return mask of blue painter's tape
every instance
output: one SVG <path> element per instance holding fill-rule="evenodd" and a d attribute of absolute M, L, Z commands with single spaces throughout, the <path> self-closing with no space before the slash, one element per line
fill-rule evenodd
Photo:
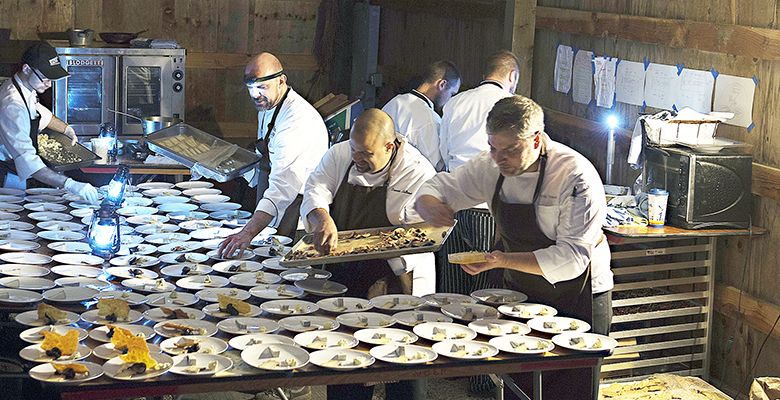
<path fill-rule="evenodd" d="M 574 46 L 572 46 L 573 53 L 576 54 L 578 52 L 579 52 L 580 49 L 578 47 Z"/>
<path fill-rule="evenodd" d="M 678 64 L 676 64 L 677 70 L 678 77 L 682 72 L 684 68 L 684 64 L 682 63 Z"/>
<path fill-rule="evenodd" d="M 679 111 L 676 106 L 676 104 L 673 104 L 672 106 L 672 110 L 676 112 L 678 112 Z"/>
<path fill-rule="evenodd" d="M 595 58 L 592 58 L 591 61 L 592 70 L 592 74 L 595 74 L 596 70 L 595 63 Z"/>
<path fill-rule="evenodd" d="M 645 111 L 647 107 L 647 105 L 645 101 L 644 100 L 640 108 L 640 112 L 645 112 Z"/>
<path fill-rule="evenodd" d="M 650 59 L 648 57 L 644 57 L 643 60 L 643 62 L 645 70 L 647 70 L 649 66 L 650 62 Z"/>
<path fill-rule="evenodd" d="M 752 121 L 751 124 L 747 127 L 747 131 L 750 132 L 755 128 L 755 125 Z"/>
<path fill-rule="evenodd" d="M 716 69 L 712 68 L 711 67 L 710 71 L 713 76 L 713 78 L 717 78 L 719 74 L 719 73 Z"/>
<path fill-rule="evenodd" d="M 752 79 L 754 82 L 757 87 L 759 83 L 759 78 L 755 75 L 754 76 L 753 74 Z"/>

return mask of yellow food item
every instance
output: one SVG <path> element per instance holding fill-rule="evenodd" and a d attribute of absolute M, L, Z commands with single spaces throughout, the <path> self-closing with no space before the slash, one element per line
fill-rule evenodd
<path fill-rule="evenodd" d="M 75 374 L 82 373 L 88 373 L 89 369 L 85 365 L 78 363 L 61 364 L 57 363 L 51 363 L 52 367 L 54 368 L 56 372 L 60 374 L 64 374 L 68 369 L 72 370 Z"/>
<path fill-rule="evenodd" d="M 233 308 L 240 314 L 249 314 L 251 310 L 250 305 L 244 301 L 228 296 L 222 294 L 218 294 L 219 309 L 222 311 L 228 310 L 228 305 L 232 305 Z"/>
<path fill-rule="evenodd" d="M 128 347 L 128 340 L 134 336 L 131 331 L 127 330 L 127 329 L 111 325 L 109 325 L 108 328 L 113 328 L 113 334 L 111 338 L 111 342 L 116 350 L 122 351 Z"/>
<path fill-rule="evenodd" d="M 130 309 L 128 304 L 125 300 L 118 299 L 100 298 L 97 305 L 98 311 L 98 315 L 112 321 L 127 321 Z"/>
<path fill-rule="evenodd" d="M 76 352 L 78 345 L 78 331 L 74 329 L 68 331 L 65 335 L 61 335 L 55 332 L 49 331 L 41 331 L 44 337 L 44 340 L 41 344 L 41 348 L 46 351 L 51 350 L 55 348 L 59 349 L 60 353 L 66 356 L 74 354 Z"/>
<path fill-rule="evenodd" d="M 157 361 L 150 357 L 149 350 L 144 337 L 138 336 L 132 336 L 127 338 L 127 346 L 128 350 L 127 354 L 118 356 L 124 361 L 129 364 L 140 363 L 144 363 L 147 370 L 152 370 L 158 365 Z"/>
<path fill-rule="evenodd" d="M 466 264 L 483 263 L 487 261 L 486 257 L 486 253 L 480 252 L 462 252 L 458 253 L 448 254 L 448 261 L 453 264 Z"/>
<path fill-rule="evenodd" d="M 66 312 L 57 308 L 41 302 L 38 306 L 37 311 L 38 319 L 43 321 L 47 321 L 47 323 L 55 323 L 58 321 L 66 318 Z"/>

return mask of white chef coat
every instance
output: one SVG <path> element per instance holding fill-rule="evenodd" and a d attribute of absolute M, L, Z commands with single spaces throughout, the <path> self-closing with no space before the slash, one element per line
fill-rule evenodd
<path fill-rule="evenodd" d="M 265 212 L 276 217 L 275 224 L 278 225 L 287 208 L 298 194 L 303 194 L 304 185 L 309 175 L 317 165 L 328 148 L 328 133 L 322 118 L 315 108 L 290 87 L 288 95 L 281 107 L 274 128 L 270 134 L 268 143 L 271 165 L 271 171 L 269 177 L 269 186 L 265 191 L 255 210 Z M 267 127 L 276 108 L 258 113 L 258 138 L 265 138 Z"/>
<path fill-rule="evenodd" d="M 390 167 L 376 173 L 361 173 L 353 165 L 349 170 L 347 183 L 367 187 L 376 187 L 384 184 L 388 173 L 390 173 L 385 207 L 388 219 L 394 225 L 415 223 L 423 221 L 414 209 L 414 194 L 425 182 L 437 173 L 421 153 L 399 136 L 400 146 L 394 161 Z M 307 232 L 313 229 L 305 217 L 316 208 L 328 210 L 352 161 L 350 143 L 346 141 L 332 146 L 323 157 L 321 162 L 307 180 L 301 210 L 301 215 Z M 419 296 L 435 292 L 435 263 L 433 253 L 422 253 L 389 260 L 390 266 L 397 275 L 413 271 L 413 294 Z"/>
<path fill-rule="evenodd" d="M 435 110 L 433 102 L 420 92 L 413 89 L 417 96 L 411 93 L 399 94 L 392 99 L 382 108 L 393 120 L 396 131 L 406 138 L 409 143 L 419 150 L 422 155 L 430 161 L 437 171 L 442 171 L 444 166 L 439 147 L 439 129 L 441 122 L 441 118 Z"/>
<path fill-rule="evenodd" d="M 485 83 L 474 88 L 458 94 L 444 105 L 440 131 L 440 150 L 446 170 L 453 171 L 458 167 L 481 152 L 489 149 L 485 127 L 487 115 L 497 101 L 503 98 L 513 96 L 494 81 L 485 81 Z"/>
<path fill-rule="evenodd" d="M 552 284 L 580 276 L 590 263 L 592 290 L 595 295 L 613 288 L 613 275 L 610 269 L 610 253 L 607 241 L 603 239 L 602 226 L 607 209 L 603 185 L 597 172 L 589 161 L 571 148 L 551 140 L 545 135 L 548 157 L 544 180 L 535 209 L 539 226 L 546 237 L 556 242 L 551 246 L 533 252 L 546 280 Z M 460 210 L 485 202 L 490 205 L 500 171 L 487 152 L 483 152 L 452 173 L 439 173 L 419 190 L 417 197 L 427 194 L 446 202 L 453 210 Z M 505 178 L 500 194 L 502 201 L 517 204 L 531 204 L 539 172 L 534 172 Z M 518 221 L 518 228 L 528 221 Z"/>
<path fill-rule="evenodd" d="M 36 172 L 46 166 L 37 154 L 30 137 L 30 121 L 40 115 L 39 132 L 48 126 L 52 118 L 52 112 L 38 102 L 37 92 L 27 89 L 16 74 L 12 79 L 15 79 L 22 92 L 21 96 L 14 86 L 11 79 L 5 81 L 0 87 L 0 160 L 7 161 L 13 161 L 19 177 L 21 181 L 25 181 Z"/>

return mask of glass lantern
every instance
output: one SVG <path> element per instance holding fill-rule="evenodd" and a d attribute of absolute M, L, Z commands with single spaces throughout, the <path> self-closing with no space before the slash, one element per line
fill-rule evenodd
<path fill-rule="evenodd" d="M 128 166 L 119 166 L 114 176 L 108 185 L 106 193 L 105 202 L 109 203 L 117 208 L 123 201 L 125 192 L 127 188 L 131 183 L 131 178 Z"/>
<path fill-rule="evenodd" d="M 110 258 L 119 251 L 121 243 L 120 232 L 120 222 L 119 217 L 114 208 L 104 203 L 100 208 L 95 210 L 88 231 L 88 241 L 93 254 L 106 259 Z"/>
<path fill-rule="evenodd" d="M 100 131 L 99 138 L 104 138 L 109 141 L 108 150 L 108 156 L 109 162 L 115 162 L 118 154 L 118 146 L 117 133 L 113 123 L 107 122 L 100 125 Z"/>

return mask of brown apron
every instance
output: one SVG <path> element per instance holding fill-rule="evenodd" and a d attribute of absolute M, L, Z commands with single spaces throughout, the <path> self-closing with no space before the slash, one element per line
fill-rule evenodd
<path fill-rule="evenodd" d="M 41 117 L 39 113 L 36 112 L 37 117 L 30 120 L 30 129 L 29 134 L 34 148 L 38 153 L 38 137 Z M 4 185 L 7 174 L 10 173 L 16 174 L 16 170 L 12 160 L 7 160 L 5 161 L 0 161 L 0 188 Z M 12 77 L 11 80 L 13 85 L 18 92 L 24 103 L 29 115 L 30 114 L 30 110 L 25 100 L 21 89 L 16 81 L 16 77 Z"/>
<path fill-rule="evenodd" d="M 499 175 L 491 203 L 492 212 L 495 217 L 497 238 L 496 249 L 508 252 L 530 252 L 554 245 L 555 241 L 548 239 L 539 227 L 535 208 L 543 183 L 548 155 L 544 154 L 540 157 L 539 175 L 531 204 L 515 204 L 503 202 L 499 196 L 505 176 Z M 504 286 L 527 294 L 530 302 L 537 302 L 555 307 L 560 315 L 580 319 L 592 323 L 592 300 L 589 268 L 578 277 L 567 281 L 550 284 L 544 277 L 512 270 L 503 269 Z M 577 369 L 543 372 L 543 397 L 549 399 L 590 399 L 592 391 L 592 368 Z M 532 393 L 532 375 L 528 373 L 510 375 L 525 393 Z M 505 400 L 518 398 L 509 390 L 505 390 Z"/>
<path fill-rule="evenodd" d="M 386 198 L 390 176 L 389 172 L 383 185 L 375 187 L 366 187 L 348 184 L 349 171 L 355 163 L 350 163 L 344 175 L 330 208 L 330 215 L 333 219 L 338 231 L 384 227 L 392 225 L 387 216 L 386 209 Z M 410 275 L 399 277 L 394 274 L 386 260 L 378 259 L 354 262 L 327 265 L 327 270 L 333 273 L 332 280 L 346 285 L 348 289 L 344 296 L 366 298 L 381 294 L 407 292 L 411 288 L 406 288 Z M 401 150 L 397 147 L 396 158 Z M 393 159 L 388 167 L 392 167 Z"/>

